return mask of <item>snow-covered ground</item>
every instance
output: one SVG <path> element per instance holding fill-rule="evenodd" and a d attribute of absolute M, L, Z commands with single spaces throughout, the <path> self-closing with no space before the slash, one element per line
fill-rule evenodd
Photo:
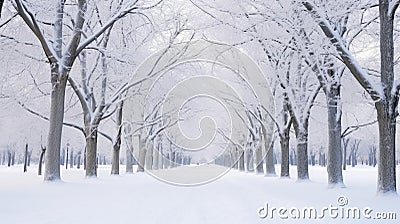
<path fill-rule="evenodd" d="M 186 223 L 227 223 L 231 224 L 240 223 L 282 223 L 284 218 L 286 223 L 378 223 L 375 218 L 379 212 L 395 212 L 398 219 L 381 221 L 379 223 L 399 223 L 400 217 L 400 196 L 376 196 L 376 169 L 368 167 L 349 168 L 344 174 L 347 187 L 342 189 L 327 189 L 327 180 L 326 169 L 322 167 L 310 167 L 310 182 L 296 182 L 295 175 L 295 167 L 291 168 L 292 179 L 281 179 L 277 177 L 265 177 L 258 175 L 233 171 L 212 183 L 195 187 L 180 187 L 167 184 L 157 180 L 145 173 L 115 176 L 109 176 L 110 167 L 106 166 L 99 167 L 97 179 L 85 179 L 83 170 L 72 169 L 62 170 L 63 182 L 55 183 L 43 183 L 42 178 L 36 175 L 37 170 L 35 166 L 29 167 L 28 173 L 23 173 L 21 165 L 10 168 L 1 166 L 0 171 L 0 223 L 87 223 L 169 223 L 173 224 Z M 296 219 L 292 218 L 305 211 L 307 217 L 311 208 L 315 209 L 321 219 Z M 347 219 L 345 213 L 341 219 L 342 212 L 350 211 L 350 208 L 359 209 L 361 213 L 361 219 Z M 362 216 L 364 212 L 372 218 L 366 219 Z M 267 205 L 269 213 L 265 214 L 266 209 Z M 267 215 L 264 219 L 259 217 Z M 280 218 L 278 211 L 282 213 Z"/>

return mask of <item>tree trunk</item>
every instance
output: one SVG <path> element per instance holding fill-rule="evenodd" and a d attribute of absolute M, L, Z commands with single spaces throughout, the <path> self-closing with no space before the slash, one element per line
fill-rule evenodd
<path fill-rule="evenodd" d="M 71 150 L 70 155 L 70 168 L 73 168 L 74 162 L 74 157 L 73 150 Z"/>
<path fill-rule="evenodd" d="M 153 163 L 152 168 L 153 170 L 157 170 L 159 166 L 159 153 L 158 148 L 156 149 L 157 148 L 153 148 Z"/>
<path fill-rule="evenodd" d="M 45 154 L 46 148 L 44 147 L 42 147 L 42 149 L 39 160 L 38 170 L 38 174 L 39 176 L 42 175 L 42 171 L 43 159 Z"/>
<path fill-rule="evenodd" d="M 97 129 L 97 125 L 87 125 L 89 126 L 85 128 L 86 144 L 86 177 L 96 177 L 97 175 L 97 140 L 98 134 Z"/>
<path fill-rule="evenodd" d="M 119 170 L 120 158 L 120 144 L 114 144 L 113 147 L 113 151 L 111 164 L 112 164 L 111 170 L 111 174 L 114 175 L 119 175 Z"/>
<path fill-rule="evenodd" d="M 331 85 L 326 94 L 328 114 L 328 134 L 329 138 L 328 145 L 328 162 L 327 166 L 328 178 L 328 183 L 329 187 L 333 187 L 337 186 L 340 187 L 344 187 L 343 182 L 342 167 L 341 169 L 342 161 L 341 134 L 341 122 L 340 89 L 340 85 Z"/>
<path fill-rule="evenodd" d="M 14 166 L 15 162 L 15 151 L 12 151 L 11 158 L 11 165 Z"/>
<path fill-rule="evenodd" d="M 80 169 L 81 161 L 81 151 L 79 151 L 77 157 L 76 166 L 77 164 L 77 169 Z"/>
<path fill-rule="evenodd" d="M 281 172 L 280 176 L 283 177 L 288 177 L 290 176 L 289 171 L 289 130 L 285 130 L 285 132 L 281 135 L 280 136 L 281 156 Z"/>
<path fill-rule="evenodd" d="M 389 112 L 389 108 L 385 105 L 385 101 L 376 104 L 379 130 L 379 139 L 378 168 L 378 193 L 396 192 L 396 177 L 395 154 L 395 147 L 396 119 L 394 114 L 393 116 L 394 111 Z"/>
<path fill-rule="evenodd" d="M 165 160 L 163 152 L 162 144 L 160 143 L 158 147 L 158 151 L 159 155 L 158 154 L 159 160 L 158 165 L 158 169 L 163 169 L 164 167 L 164 160 Z"/>
<path fill-rule="evenodd" d="M 170 165 L 170 162 L 171 164 L 169 157 L 170 159 L 170 153 L 166 153 L 165 156 L 161 157 L 163 158 L 163 169 L 168 169 Z"/>
<path fill-rule="evenodd" d="M 130 151 L 129 146 L 126 150 L 126 173 L 133 173 L 133 156 L 131 150 Z"/>
<path fill-rule="evenodd" d="M 68 145 L 67 144 L 66 153 L 66 158 L 65 165 L 65 169 L 68 169 L 69 153 Z"/>
<path fill-rule="evenodd" d="M 396 119 L 397 115 L 398 97 L 397 93 L 392 94 L 392 89 L 394 78 L 394 48 L 393 33 L 394 13 L 389 15 L 390 1 L 386 0 L 379 1 L 380 25 L 380 44 L 381 66 L 381 81 L 383 89 L 384 97 L 374 104 L 377 111 L 377 115 L 379 130 L 379 147 L 378 170 L 378 185 L 377 189 L 378 193 L 396 193 L 396 181 L 395 152 Z"/>
<path fill-rule="evenodd" d="M 28 156 L 27 165 L 29 168 L 31 161 L 32 150 L 30 151 L 28 151 Z"/>
<path fill-rule="evenodd" d="M 146 153 L 147 151 L 145 147 L 146 147 L 146 145 L 144 139 L 143 140 L 141 135 L 139 138 L 139 155 L 137 168 L 137 172 L 144 172 L 144 168 L 146 160 Z"/>
<path fill-rule="evenodd" d="M 146 144 L 147 154 L 146 152 L 145 165 L 147 166 L 145 166 L 147 170 L 151 170 L 153 165 L 153 144 L 152 142 L 148 142 L 150 143 Z"/>
<path fill-rule="evenodd" d="M 12 158 L 12 154 L 10 150 L 7 151 L 8 158 L 7 156 L 8 160 L 7 166 L 10 167 L 11 165 Z"/>
<path fill-rule="evenodd" d="M 122 125 L 122 117 L 123 101 L 121 101 L 118 105 L 116 113 L 116 119 L 117 131 L 117 135 L 113 145 L 112 165 L 111 172 L 112 175 L 117 175 L 119 174 L 120 154 L 121 139 Z"/>
<path fill-rule="evenodd" d="M 246 172 L 252 172 L 254 171 L 253 150 L 251 149 L 247 149 L 249 150 L 245 151 L 246 156 L 245 157 L 246 168 Z"/>
<path fill-rule="evenodd" d="M 64 165 L 65 161 L 65 149 L 63 149 L 61 153 L 61 156 L 60 161 L 61 159 L 60 164 L 63 165 Z"/>
<path fill-rule="evenodd" d="M 6 151 L 3 151 L 2 154 L 2 161 L 1 165 L 5 165 L 6 161 Z"/>
<path fill-rule="evenodd" d="M 175 168 L 176 166 L 176 151 L 173 151 L 169 154 L 171 155 L 170 158 L 170 168 Z"/>
<path fill-rule="evenodd" d="M 265 142 L 261 141 L 260 141 L 258 145 L 259 146 L 256 146 L 255 154 L 256 170 L 255 169 L 256 174 L 264 174 L 263 159 L 264 161 L 263 155 L 263 151 L 262 153 L 263 148 L 262 144 Z"/>
<path fill-rule="evenodd" d="M 238 167 L 239 171 L 243 171 L 241 172 L 245 171 L 245 164 L 244 155 L 244 151 L 240 149 L 239 150 L 239 154 Z"/>
<path fill-rule="evenodd" d="M 297 144 L 297 168 L 298 180 L 305 180 L 309 179 L 308 166 L 308 123 L 301 128 L 297 128 L 296 134 Z"/>
<path fill-rule="evenodd" d="M 350 139 L 346 138 L 342 138 L 343 144 L 343 150 L 342 165 L 343 163 L 342 168 L 344 170 L 346 170 L 347 160 L 347 150 L 348 144 Z"/>
<path fill-rule="evenodd" d="M 49 123 L 49 129 L 47 143 L 47 152 L 45 155 L 45 170 L 44 181 L 51 181 L 60 180 L 60 153 L 61 139 L 64 116 L 64 108 L 65 92 L 67 79 L 67 75 L 61 74 L 57 71 L 59 67 L 53 65 L 51 77 L 52 88 L 51 95 L 51 101 Z"/>
<path fill-rule="evenodd" d="M 266 151 L 266 156 L 265 161 L 266 159 L 266 176 L 276 176 L 275 166 L 274 157 L 274 149 L 273 151 L 274 145 L 274 141 L 271 141 L 269 144 L 264 140 L 264 143 Z M 266 136 L 264 136 L 264 139 L 265 139 Z"/>
<path fill-rule="evenodd" d="M 28 158 L 28 145 L 27 143 L 25 147 L 24 158 L 24 172 L 27 172 L 27 168 Z"/>

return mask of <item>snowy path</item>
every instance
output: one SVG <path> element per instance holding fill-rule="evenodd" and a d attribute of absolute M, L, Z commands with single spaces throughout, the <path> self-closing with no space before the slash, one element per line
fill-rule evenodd
<path fill-rule="evenodd" d="M 84 179 L 82 170 L 70 169 L 62 173 L 64 182 L 48 184 L 42 183 L 42 178 L 36 176 L 36 167 L 31 167 L 27 174 L 22 173 L 22 167 L 16 167 L 10 168 L 0 167 L 0 223 L 151 223 L 169 223 L 173 224 L 186 223 L 282 223 L 283 220 L 276 216 L 273 220 L 259 218 L 257 214 L 258 209 L 266 203 L 277 208 L 284 206 L 289 209 L 294 206 L 300 208 L 314 206 L 318 211 L 331 204 L 337 207 L 337 198 L 344 195 L 348 200 L 348 206 L 370 207 L 376 211 L 397 212 L 397 219 L 387 223 L 397 223 L 400 218 L 400 197 L 375 197 L 376 170 L 368 167 L 356 168 L 345 171 L 346 189 L 327 189 L 325 168 L 317 167 L 310 167 L 311 182 L 303 183 L 297 183 L 295 179 L 280 179 L 276 177 L 266 177 L 232 171 L 217 181 L 206 185 L 194 187 L 179 187 L 166 184 L 159 181 L 144 173 L 129 175 L 109 176 L 109 167 L 99 167 L 99 179 Z M 323 220 L 310 220 L 316 223 L 376 223 L 377 220 L 356 220 L 352 219 L 338 220 L 328 217 Z M 289 218 L 285 223 L 314 223 L 309 220 L 298 220 Z M 291 173 L 294 177 L 296 168 L 292 167 Z"/>

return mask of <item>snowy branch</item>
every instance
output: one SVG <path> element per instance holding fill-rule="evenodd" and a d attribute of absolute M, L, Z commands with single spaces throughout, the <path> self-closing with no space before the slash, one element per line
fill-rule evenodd
<path fill-rule="evenodd" d="M 389 2 L 388 11 L 388 15 L 390 18 L 394 18 L 395 13 L 398 7 L 399 7 L 400 1 L 400 0 L 390 0 Z"/>
<path fill-rule="evenodd" d="M 15 0 L 17 7 L 18 14 L 19 14 L 28 26 L 38 39 L 40 42 L 42 46 L 47 58 L 48 58 L 49 62 L 53 64 L 60 60 L 59 59 L 56 55 L 53 49 L 45 38 L 41 30 L 36 21 L 37 21 L 33 13 L 29 11 L 29 9 L 23 4 L 21 0 Z"/>
<path fill-rule="evenodd" d="M 1 24 L 0 23 L 0 28 L 1 28 L 6 25 L 13 19 L 17 16 L 19 15 L 17 14 L 15 14 L 12 16 L 4 22 Z M 1 4 L 0 6 L 0 19 L 1 17 Z"/>
<path fill-rule="evenodd" d="M 361 85 L 369 94 L 374 101 L 378 101 L 384 97 L 381 87 L 376 86 L 368 79 L 368 75 L 366 71 L 359 65 L 357 61 L 352 55 L 349 50 L 346 46 L 343 40 L 326 19 L 322 18 L 320 13 L 316 10 L 312 4 L 306 1 L 301 2 L 309 12 L 313 15 L 315 19 L 319 24 L 320 27 L 324 33 L 335 47 L 344 62 L 353 75 Z"/>
<path fill-rule="evenodd" d="M 78 54 L 85 48 L 95 40 L 114 24 L 116 22 L 120 19 L 131 13 L 136 13 L 135 10 L 145 10 L 153 8 L 160 4 L 163 0 L 161 0 L 150 6 L 142 7 L 137 6 L 137 4 L 138 0 L 133 1 L 135 2 L 130 3 L 130 5 L 126 7 L 126 8 L 115 15 L 107 22 L 97 31 L 86 39 L 84 42 L 80 43 L 76 51 L 76 54 Z"/>

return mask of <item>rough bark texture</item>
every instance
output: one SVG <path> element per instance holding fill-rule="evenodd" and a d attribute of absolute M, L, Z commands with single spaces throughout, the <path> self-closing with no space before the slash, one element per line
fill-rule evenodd
<path fill-rule="evenodd" d="M 297 127 L 299 126 L 295 125 L 295 129 L 297 142 L 297 153 L 296 151 L 297 157 L 297 168 L 298 180 L 304 180 L 309 179 L 308 164 L 308 121 L 301 127 Z"/>
<path fill-rule="evenodd" d="M 119 174 L 120 154 L 121 139 L 122 127 L 122 118 L 123 100 L 118 106 L 117 108 L 116 115 L 117 135 L 114 142 L 113 147 L 112 161 L 111 174 L 113 175 L 117 175 Z"/>
<path fill-rule="evenodd" d="M 90 126 L 85 128 L 86 142 L 86 171 L 86 177 L 96 177 L 97 175 L 97 138 L 98 136 L 97 127 L 92 127 Z"/>
<path fill-rule="evenodd" d="M 381 106 L 377 104 L 377 111 L 379 131 L 379 146 L 378 169 L 378 193 L 396 192 L 396 177 L 395 154 L 395 138 L 396 128 L 395 117 L 389 115 L 387 106 L 383 102 Z"/>
<path fill-rule="evenodd" d="M 396 193 L 396 178 L 395 155 L 395 144 L 396 124 L 398 97 L 398 95 L 392 93 L 392 89 L 394 77 L 394 51 L 393 32 L 394 12 L 389 14 L 389 0 L 379 0 L 380 22 L 380 42 L 381 64 L 381 81 L 385 97 L 376 103 L 375 105 L 377 112 L 379 130 L 379 142 L 378 175 L 378 193 Z"/>
<path fill-rule="evenodd" d="M 339 187 L 343 187 L 343 178 L 341 164 L 342 166 L 342 158 L 341 135 L 341 110 L 339 102 L 340 102 L 340 85 L 331 85 L 326 93 L 328 116 L 328 134 L 329 138 L 328 145 L 328 163 L 327 167 L 328 177 L 328 186 L 333 187 L 337 186 Z"/>
<path fill-rule="evenodd" d="M 119 175 L 119 169 L 120 157 L 119 159 L 120 153 L 120 145 L 118 145 L 114 144 L 113 147 L 112 161 L 111 174 L 114 175 Z"/>
<path fill-rule="evenodd" d="M 281 155 L 281 171 L 280 176 L 283 177 L 288 177 L 290 176 L 289 171 L 289 129 L 286 131 L 281 135 L 280 136 Z"/>
<path fill-rule="evenodd" d="M 267 149 L 266 155 L 266 159 L 265 157 L 266 163 L 266 176 L 276 176 L 275 166 L 274 159 L 274 152 L 273 147 L 274 143 L 273 141 L 268 143 L 267 141 L 264 141 L 265 147 L 266 151 Z M 267 136 L 264 136 L 264 140 L 265 138 Z"/>
<path fill-rule="evenodd" d="M 61 75 L 57 72 L 58 68 L 57 66 L 53 68 L 51 81 L 52 85 L 51 97 L 50 118 L 49 132 L 47 142 L 47 152 L 45 158 L 45 171 L 44 180 L 49 181 L 60 180 L 60 152 L 62 129 L 64 117 L 64 109 L 65 91 L 66 87 L 67 79 L 66 75 Z"/>
<path fill-rule="evenodd" d="M 380 36 L 381 75 L 380 86 L 372 85 L 356 61 L 354 61 L 352 56 L 341 40 L 337 38 L 334 31 L 318 13 L 309 2 L 305 1 L 302 3 L 307 9 L 317 17 L 320 26 L 322 30 L 336 48 L 344 62 L 354 76 L 362 86 L 369 94 L 374 101 L 377 112 L 379 131 L 378 188 L 377 189 L 378 193 L 396 193 L 395 146 L 395 121 L 397 116 L 398 96 L 399 86 L 393 86 L 394 82 L 394 58 L 393 25 L 395 12 L 399 6 L 397 1 L 379 0 Z"/>

